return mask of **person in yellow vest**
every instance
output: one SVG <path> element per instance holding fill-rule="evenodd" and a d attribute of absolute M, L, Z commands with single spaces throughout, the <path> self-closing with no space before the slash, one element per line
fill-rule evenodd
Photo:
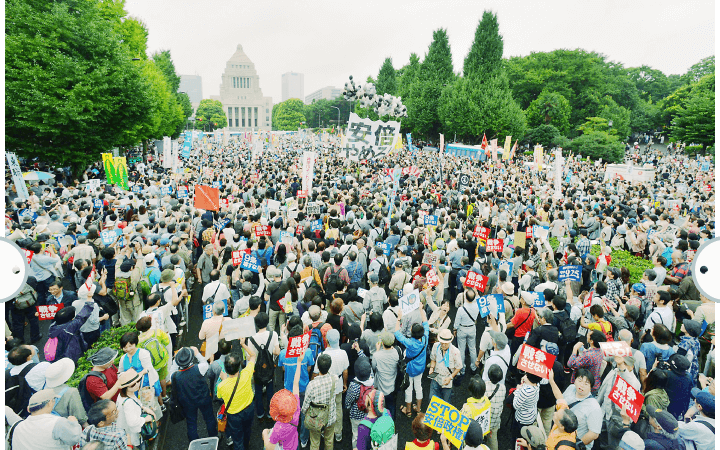
<path fill-rule="evenodd" d="M 472 377 L 468 388 L 470 395 L 467 399 L 461 410 L 462 414 L 480 423 L 483 432 L 483 436 L 488 434 L 490 430 L 491 406 L 490 402 L 485 395 L 486 391 L 486 386 L 480 374 Z"/>

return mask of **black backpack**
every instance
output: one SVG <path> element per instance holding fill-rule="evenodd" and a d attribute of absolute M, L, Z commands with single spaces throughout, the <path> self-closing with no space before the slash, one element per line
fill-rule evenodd
<path fill-rule="evenodd" d="M 561 335 L 560 340 L 561 343 L 567 345 L 572 344 L 575 340 L 577 333 L 577 327 L 575 323 L 570 319 L 568 312 L 563 310 L 555 314 L 555 316 L 557 319 L 557 327 Z"/>
<path fill-rule="evenodd" d="M 258 258 L 258 262 L 263 269 L 265 269 L 268 267 L 269 263 L 267 258 L 268 252 L 270 249 L 266 248 L 262 254 L 262 256 L 259 250 L 258 250 L 257 254 Z"/>
<path fill-rule="evenodd" d="M 384 263 L 380 263 L 380 268 L 378 274 L 379 281 L 378 282 L 379 285 L 385 285 L 389 283 L 391 279 L 390 271 L 389 270 L 388 266 Z"/>
<path fill-rule="evenodd" d="M 275 366 L 273 357 L 268 348 L 274 333 L 270 330 L 268 339 L 264 347 L 262 347 L 250 336 L 250 340 L 258 350 L 258 354 L 254 374 L 255 383 L 265 385 L 274 380 Z"/>
<path fill-rule="evenodd" d="M 84 408 L 86 412 L 90 409 L 95 402 L 92 397 L 88 391 L 86 386 L 86 382 L 88 377 L 93 376 L 100 378 L 104 384 L 107 384 L 107 379 L 105 375 L 101 372 L 94 371 L 90 371 L 83 377 L 79 383 L 77 388 Z"/>
<path fill-rule="evenodd" d="M 541 284 L 541 280 L 537 274 L 533 274 L 530 283 L 528 290 L 530 292 L 534 291 L 535 287 Z"/>
<path fill-rule="evenodd" d="M 29 414 L 27 410 L 30 398 L 34 392 L 32 388 L 27 384 L 26 377 L 30 370 L 38 364 L 36 363 L 30 363 L 19 373 L 15 375 L 10 374 L 11 369 L 6 370 L 5 381 L 5 405 L 10 407 L 16 413 L 25 419 Z"/>
<path fill-rule="evenodd" d="M 327 282 L 325 284 L 325 292 L 328 297 L 332 297 L 332 294 L 341 290 L 345 285 L 344 281 L 340 277 L 341 268 L 336 271 L 333 271 L 332 268 L 329 268 L 330 272 Z"/>

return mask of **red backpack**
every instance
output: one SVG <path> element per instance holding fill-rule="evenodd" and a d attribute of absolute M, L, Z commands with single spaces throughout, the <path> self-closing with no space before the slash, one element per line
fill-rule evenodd
<path fill-rule="evenodd" d="M 371 385 L 372 386 L 366 386 L 361 384 L 360 389 L 359 396 L 357 400 L 357 406 L 360 411 L 366 411 L 366 406 L 365 399 L 368 393 L 374 389 L 375 388 Z"/>

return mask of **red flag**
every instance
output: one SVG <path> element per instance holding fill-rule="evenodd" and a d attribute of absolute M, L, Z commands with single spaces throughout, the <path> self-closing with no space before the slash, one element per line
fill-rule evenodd
<path fill-rule="evenodd" d="M 511 159 L 515 157 L 517 146 L 518 141 L 516 139 L 516 141 L 513 147 L 512 148 L 510 156 Z"/>
<path fill-rule="evenodd" d="M 489 144 L 486 138 L 486 136 L 484 132 L 482 141 L 481 146 L 482 149 L 486 149 Z"/>
<path fill-rule="evenodd" d="M 194 203 L 194 207 L 200 209 L 218 211 L 220 206 L 219 189 L 203 185 L 195 185 Z"/>

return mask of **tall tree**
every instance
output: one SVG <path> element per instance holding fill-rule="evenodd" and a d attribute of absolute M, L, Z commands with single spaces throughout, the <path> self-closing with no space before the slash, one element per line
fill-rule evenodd
<path fill-rule="evenodd" d="M 221 102 L 217 100 L 203 99 L 198 106 L 196 113 L 197 127 L 208 131 L 212 131 L 217 128 L 223 128 L 227 126 L 228 121 Z"/>
<path fill-rule="evenodd" d="M 570 104 L 565 97 L 558 93 L 544 90 L 537 99 L 532 102 L 526 111 L 528 124 L 529 126 L 536 127 L 540 125 L 552 125 L 558 129 L 562 134 L 568 134 L 570 126 L 569 121 L 571 110 Z"/>
<path fill-rule="evenodd" d="M 484 77 L 495 76 L 502 69 L 503 39 L 499 32 L 499 26 L 496 14 L 485 10 L 476 30 L 475 38 L 468 54 L 464 62 L 463 73 L 466 78 L 476 77 Z"/>
<path fill-rule="evenodd" d="M 671 125 L 671 135 L 672 139 L 688 143 L 699 143 L 706 147 L 713 145 L 715 141 L 715 74 L 709 74 L 700 79 L 697 83 L 693 84 L 687 99 L 677 107 Z"/>
<path fill-rule="evenodd" d="M 408 64 L 399 70 L 401 73 L 397 80 L 398 84 L 398 94 L 408 111 L 408 117 L 403 118 L 401 123 L 404 130 L 414 130 L 415 124 L 415 118 L 414 114 L 415 108 L 415 91 L 418 87 L 417 81 L 418 81 L 421 63 L 419 58 L 416 53 L 411 53 Z"/>
<path fill-rule="evenodd" d="M 170 91 L 174 93 L 178 91 L 180 84 L 180 77 L 176 73 L 175 67 L 169 50 L 162 50 L 164 51 L 157 52 L 152 55 L 152 59 L 163 74 L 170 90 Z"/>
<path fill-rule="evenodd" d="M 693 65 L 683 77 L 683 81 L 687 83 L 693 83 L 698 81 L 705 76 L 715 73 L 715 56 L 713 55 L 703 59 L 699 62 Z"/>
<path fill-rule="evenodd" d="M 381 95 L 387 93 L 391 95 L 396 95 L 397 90 L 396 70 L 393 68 L 392 59 L 388 57 L 384 61 L 380 69 L 377 80 L 376 89 L 378 94 Z"/>
<path fill-rule="evenodd" d="M 304 105 L 302 101 L 298 99 L 289 99 L 273 106 L 273 127 L 277 130 L 297 130 L 301 122 L 305 122 L 306 118 L 303 111 L 304 109 Z"/>
<path fill-rule="evenodd" d="M 408 109 L 408 115 L 413 114 L 415 118 L 413 132 L 432 140 L 438 139 L 442 126 L 438 112 L 439 102 L 443 89 L 455 79 L 455 75 L 453 71 L 452 58 L 446 29 L 439 29 L 433 32 L 433 40 L 430 45 L 426 56 L 420 67 L 417 85 L 412 90 L 413 99 Z"/>

